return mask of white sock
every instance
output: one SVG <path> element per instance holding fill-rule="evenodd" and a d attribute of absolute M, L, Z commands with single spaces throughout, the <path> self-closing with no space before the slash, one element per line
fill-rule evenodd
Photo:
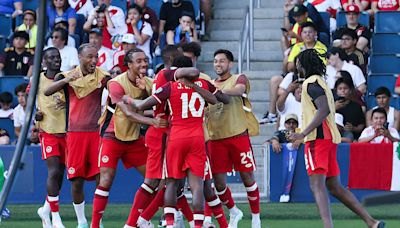
<path fill-rule="evenodd" d="M 53 224 L 58 223 L 62 223 L 61 218 L 59 212 L 51 212 L 52 218 L 52 222 Z"/>
<path fill-rule="evenodd" d="M 81 202 L 83 203 L 77 204 L 73 203 L 74 208 L 77 218 L 78 224 L 86 224 L 87 222 L 85 215 L 85 201 Z"/>
<path fill-rule="evenodd" d="M 238 213 L 239 210 L 236 205 L 231 208 L 229 210 L 231 214 L 235 214 Z"/>
<path fill-rule="evenodd" d="M 47 196 L 45 200 L 45 201 L 42 208 L 43 208 L 42 210 L 44 214 L 45 214 L 49 215 L 51 210 L 50 207 L 50 205 L 48 201 L 47 200 Z"/>
<path fill-rule="evenodd" d="M 204 221 L 205 224 L 207 222 L 210 223 L 212 222 L 212 217 L 210 216 L 205 216 Z"/>
<path fill-rule="evenodd" d="M 260 220 L 260 214 L 258 213 L 256 214 L 252 213 L 252 220 Z"/>
<path fill-rule="evenodd" d="M 194 228 L 195 227 L 194 222 L 194 220 L 193 220 L 189 222 L 188 221 L 190 228 Z"/>

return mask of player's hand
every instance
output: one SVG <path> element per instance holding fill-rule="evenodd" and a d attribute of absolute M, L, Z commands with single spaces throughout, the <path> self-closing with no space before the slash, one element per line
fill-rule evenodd
<path fill-rule="evenodd" d="M 279 153 L 282 151 L 282 147 L 280 143 L 276 140 L 272 140 L 272 147 L 274 152 Z"/>
<path fill-rule="evenodd" d="M 144 75 L 140 74 L 137 78 L 136 76 L 136 85 L 139 89 L 144 90 L 146 89 L 146 84 L 147 86 L 146 80 Z"/>
<path fill-rule="evenodd" d="M 76 72 L 70 75 L 67 75 L 69 76 L 64 78 L 64 79 L 66 83 L 69 83 L 76 80 L 76 79 L 80 78 L 80 76 L 78 72 Z"/>
<path fill-rule="evenodd" d="M 296 81 L 291 82 L 287 88 L 286 90 L 290 93 L 290 92 L 294 92 L 298 87 L 299 86 L 298 81 L 299 80 L 294 80 Z"/>
<path fill-rule="evenodd" d="M 122 100 L 124 104 L 129 104 L 127 105 L 131 104 L 131 99 L 129 95 L 123 95 Z"/>
<path fill-rule="evenodd" d="M 304 137 L 305 137 L 304 134 L 300 133 L 291 133 L 288 138 L 288 139 L 290 142 L 294 142 L 298 140 L 303 141 Z"/>
<path fill-rule="evenodd" d="M 164 128 L 168 127 L 168 121 L 166 119 L 160 118 L 165 114 L 159 114 L 153 119 L 153 123 L 152 125 L 156 128 Z"/>
<path fill-rule="evenodd" d="M 35 116 L 35 120 L 38 121 L 42 121 L 43 119 L 43 112 L 39 111 L 37 112 L 36 112 Z"/>
<path fill-rule="evenodd" d="M 295 149 L 298 149 L 302 143 L 302 140 L 297 140 L 292 143 L 292 147 Z"/>

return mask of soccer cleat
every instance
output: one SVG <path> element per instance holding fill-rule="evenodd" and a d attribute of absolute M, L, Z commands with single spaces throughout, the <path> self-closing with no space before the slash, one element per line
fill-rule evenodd
<path fill-rule="evenodd" d="M 139 217 L 137 223 L 138 227 L 141 228 L 152 228 L 155 226 L 149 221 L 148 221 L 141 217 Z"/>
<path fill-rule="evenodd" d="M 286 203 L 290 201 L 290 196 L 288 195 L 284 195 L 284 194 L 280 196 L 280 198 L 279 202 L 284 203 Z"/>
<path fill-rule="evenodd" d="M 88 223 L 83 223 L 85 224 L 78 224 L 77 228 L 89 228 L 89 227 Z"/>
<path fill-rule="evenodd" d="M 51 219 L 50 221 L 50 216 L 49 214 L 45 214 L 43 211 L 43 207 L 39 207 L 41 208 L 38 208 L 37 213 L 41 219 L 42 221 L 42 227 L 45 228 L 52 228 Z"/>
<path fill-rule="evenodd" d="M 4 208 L 1 214 L 1 219 L 6 219 L 10 218 L 11 214 L 10 210 L 6 208 Z"/>
<path fill-rule="evenodd" d="M 185 228 L 185 223 L 183 219 L 183 215 L 181 211 L 177 211 L 175 218 L 175 225 L 176 223 L 175 227 L 178 228 Z"/>
<path fill-rule="evenodd" d="M 65 228 L 65 226 L 61 223 L 53 223 L 53 226 L 51 227 L 56 228 Z"/>
<path fill-rule="evenodd" d="M 254 219 L 253 217 L 252 222 L 252 226 L 250 227 L 255 228 L 261 228 L 261 222 L 259 218 L 258 219 Z"/>
<path fill-rule="evenodd" d="M 203 223 L 203 228 L 216 228 L 216 227 L 212 222 L 206 221 Z"/>
<path fill-rule="evenodd" d="M 276 114 L 270 114 L 268 111 L 267 114 L 266 112 L 260 120 L 259 118 L 259 123 L 262 124 L 273 124 L 277 122 L 277 118 Z"/>
<path fill-rule="evenodd" d="M 384 228 L 385 226 L 385 222 L 383 221 L 379 221 L 378 226 L 377 224 L 377 228 Z"/>
<path fill-rule="evenodd" d="M 230 214 L 229 227 L 232 228 L 237 228 L 238 226 L 238 222 L 242 219 L 243 215 L 243 212 L 239 209 L 238 208 L 235 212 L 231 213 Z"/>

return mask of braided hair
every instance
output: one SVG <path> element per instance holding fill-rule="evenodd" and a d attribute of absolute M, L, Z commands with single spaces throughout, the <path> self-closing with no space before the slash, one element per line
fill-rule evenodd
<path fill-rule="evenodd" d="M 326 71 L 326 67 L 322 60 L 321 59 L 322 55 L 318 53 L 315 49 L 307 49 L 303 51 L 297 56 L 298 62 L 296 62 L 296 64 L 300 64 L 300 67 L 303 68 L 304 72 L 304 77 L 307 78 L 313 75 L 320 75 L 321 77 L 325 77 Z"/>

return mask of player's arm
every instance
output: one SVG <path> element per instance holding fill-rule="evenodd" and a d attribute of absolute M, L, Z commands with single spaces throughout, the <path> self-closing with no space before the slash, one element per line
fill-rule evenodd
<path fill-rule="evenodd" d="M 177 80 L 183 78 L 185 78 L 189 80 L 194 80 L 198 78 L 200 73 L 200 71 L 194 67 L 184 67 L 182 68 L 178 68 L 175 72 L 175 76 L 174 74 L 175 80 Z"/>
<path fill-rule="evenodd" d="M 240 75 L 237 80 L 236 83 L 236 84 L 233 88 L 227 89 L 223 89 L 222 92 L 227 95 L 234 96 L 242 96 L 246 91 L 246 85 L 248 80 L 246 76 L 244 75 Z"/>
<path fill-rule="evenodd" d="M 191 81 L 190 81 L 185 78 L 181 79 L 181 80 L 184 84 L 186 86 L 191 88 L 198 93 L 204 98 L 204 100 L 210 104 L 216 104 L 218 101 L 214 94 L 210 92 L 210 91 L 203 88 L 202 88 L 196 84 Z M 214 86 L 214 90 L 217 91 L 215 87 Z"/>
<path fill-rule="evenodd" d="M 124 104 L 125 104 L 131 108 L 134 111 L 138 110 L 139 111 L 143 111 L 150 108 L 159 103 L 156 98 L 152 96 L 148 97 L 144 100 L 137 100 L 130 97 L 128 95 L 124 95 L 122 99 Z"/>
<path fill-rule="evenodd" d="M 223 103 L 225 104 L 229 104 L 230 100 L 230 96 L 225 94 L 219 90 L 218 91 L 217 90 L 215 94 L 214 94 L 218 101 Z"/>
<path fill-rule="evenodd" d="M 155 117 L 157 118 L 152 118 L 146 117 L 136 112 L 130 108 L 128 104 L 126 104 L 122 101 L 120 102 L 118 102 L 117 105 L 126 116 L 129 120 L 142 124 L 151 125 L 157 128 L 161 128 L 169 126 L 167 120 L 160 118 L 160 116 Z"/>
<path fill-rule="evenodd" d="M 64 88 L 70 82 L 74 80 L 78 77 L 79 77 L 77 74 L 70 77 L 65 77 L 61 74 L 57 75 L 53 83 L 44 91 L 44 95 L 47 96 L 49 96 Z"/>

